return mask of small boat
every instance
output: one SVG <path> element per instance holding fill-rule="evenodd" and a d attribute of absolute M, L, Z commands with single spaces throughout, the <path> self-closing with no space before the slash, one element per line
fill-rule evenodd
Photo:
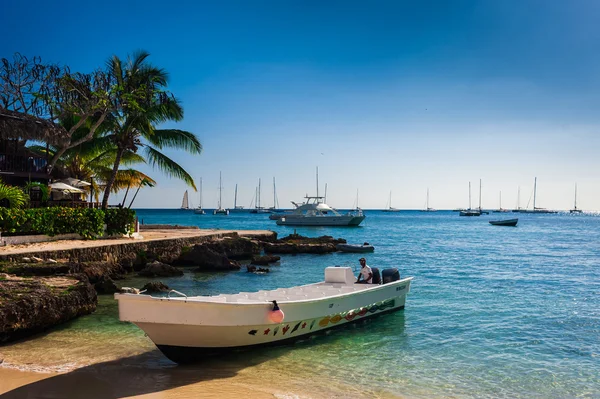
<path fill-rule="evenodd" d="M 516 226 L 518 222 L 518 219 L 505 219 L 507 220 L 502 220 L 490 221 L 488 222 L 492 225 L 499 226 Z"/>
<path fill-rule="evenodd" d="M 314 284 L 254 292 L 189 297 L 176 291 L 171 291 L 167 297 L 154 297 L 149 295 L 128 293 L 114 295 L 118 303 L 120 320 L 135 323 L 168 358 L 178 363 L 189 363 L 205 359 L 209 355 L 289 343 L 331 329 L 379 315 L 403 309 L 405 305 L 406 295 L 410 292 L 411 277 L 401 279 L 397 269 L 387 269 L 382 272 L 383 284 L 355 284 L 356 279 L 350 267 L 326 267 L 324 281 Z"/>
<path fill-rule="evenodd" d="M 190 209 L 189 204 L 188 194 L 188 190 L 186 190 L 183 197 L 182 202 L 181 208 L 180 209 L 184 210 L 188 210 Z"/>
<path fill-rule="evenodd" d="M 477 216 L 481 216 L 481 212 L 480 211 L 475 209 L 471 209 L 471 182 L 469 182 L 469 207 L 468 209 L 460 210 L 459 212 L 459 216 L 465 216 L 470 217 Z"/>
<path fill-rule="evenodd" d="M 421 210 L 421 212 L 437 212 L 437 210 L 429 206 L 429 187 L 427 190 L 426 206 L 425 209 Z"/>
<path fill-rule="evenodd" d="M 219 190 L 219 197 L 218 208 L 214 210 L 213 211 L 213 215 L 229 215 L 229 210 L 227 209 L 222 208 L 222 180 L 221 173 L 220 171 Z"/>
<path fill-rule="evenodd" d="M 582 210 L 578 208 L 577 207 L 577 184 L 575 184 L 575 195 L 574 204 L 574 208 L 569 211 L 571 214 L 576 213 L 582 213 Z"/>
<path fill-rule="evenodd" d="M 199 199 L 199 205 L 194 211 L 195 214 L 203 215 L 206 213 L 202 207 L 202 178 L 200 178 L 200 182 Z"/>
<path fill-rule="evenodd" d="M 337 244 L 336 247 L 337 250 L 343 252 L 360 253 L 373 252 L 374 250 L 374 246 L 373 246 L 368 243 L 365 243 L 361 245 L 347 244 Z"/>
<path fill-rule="evenodd" d="M 399 209 L 392 207 L 392 193 L 390 189 L 389 199 L 388 203 L 385 209 L 381 210 L 384 212 L 400 212 L 400 209 Z"/>

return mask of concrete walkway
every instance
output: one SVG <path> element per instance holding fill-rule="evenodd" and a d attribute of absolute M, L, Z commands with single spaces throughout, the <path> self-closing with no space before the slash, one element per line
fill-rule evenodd
<path fill-rule="evenodd" d="M 52 251 L 70 250 L 80 248 L 88 248 L 129 244 L 136 242 L 147 242 L 186 238 L 203 237 L 214 236 L 215 238 L 227 234 L 236 233 L 240 236 L 244 237 L 267 236 L 274 234 L 271 230 L 233 230 L 211 229 L 151 229 L 151 230 L 141 230 L 142 239 L 125 238 L 113 239 L 83 240 L 63 240 L 57 241 L 15 245 L 0 247 L 0 256 L 7 256 L 26 253 Z"/>

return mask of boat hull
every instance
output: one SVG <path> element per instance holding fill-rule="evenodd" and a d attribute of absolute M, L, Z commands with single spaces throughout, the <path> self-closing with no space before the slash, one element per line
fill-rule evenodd
<path fill-rule="evenodd" d="M 171 299 L 157 298 L 141 295 L 118 294 L 120 320 L 131 321 L 141 328 L 163 353 L 172 360 L 179 363 L 186 363 L 200 360 L 207 355 L 284 344 L 321 332 L 375 316 L 404 308 L 406 296 L 410 289 L 411 277 L 383 285 L 377 285 L 362 291 L 314 300 L 288 302 L 282 301 L 278 303 L 285 316 L 282 323 L 273 323 L 268 318 L 268 314 L 272 308 L 272 303 L 219 303 L 197 302 L 183 298 Z"/>
<path fill-rule="evenodd" d="M 360 245 L 340 244 L 336 244 L 336 249 L 342 252 L 359 253 L 364 253 L 373 252 L 374 250 L 374 246 L 370 245 Z"/>
<path fill-rule="evenodd" d="M 334 216 L 322 216 L 310 217 L 290 215 L 279 218 L 276 222 L 277 225 L 300 226 L 359 226 L 365 218 L 365 216 L 354 216 L 350 215 Z"/>
<path fill-rule="evenodd" d="M 490 221 L 488 222 L 492 225 L 497 226 L 511 226 L 513 227 L 517 225 L 518 221 L 518 219 L 507 219 L 509 220 Z"/>

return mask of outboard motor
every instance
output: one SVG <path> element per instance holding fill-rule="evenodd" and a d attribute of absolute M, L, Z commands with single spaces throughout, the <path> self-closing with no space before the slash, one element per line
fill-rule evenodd
<path fill-rule="evenodd" d="M 382 272 L 382 276 L 383 284 L 386 284 L 391 282 L 400 280 L 400 275 L 398 269 L 394 268 L 390 268 L 388 269 L 384 269 Z"/>
<path fill-rule="evenodd" d="M 372 280 L 372 284 L 381 284 L 381 276 L 378 268 L 374 267 L 371 267 L 372 273 L 373 275 Z"/>

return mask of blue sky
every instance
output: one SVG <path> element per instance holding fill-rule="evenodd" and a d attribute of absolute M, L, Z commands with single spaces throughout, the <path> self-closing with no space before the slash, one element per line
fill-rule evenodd
<path fill-rule="evenodd" d="M 1 44 L 0 56 L 7 57 L 16 51 L 69 65 L 73 70 L 88 71 L 100 66 L 113 54 L 123 57 L 137 49 L 149 50 L 152 62 L 170 72 L 170 88 L 185 104 L 185 120 L 174 126 L 197 133 L 204 145 L 204 154 L 194 157 L 178 152 L 168 152 L 197 178 L 204 177 L 204 206 L 216 206 L 219 170 L 223 172 L 224 206 L 232 206 L 235 183 L 239 185 L 238 203 L 249 206 L 260 177 L 263 182 L 263 205 L 272 205 L 272 177 L 276 176 L 278 196 L 282 207 L 315 191 L 315 166 L 319 166 L 321 185 L 328 184 L 328 202 L 337 208 L 352 207 L 358 190 L 362 208 L 384 208 L 391 189 L 395 208 L 423 208 L 428 187 L 431 193 L 430 205 L 439 208 L 467 207 L 469 180 L 475 187 L 482 178 L 484 207 L 496 207 L 501 190 L 504 208 L 516 206 L 517 186 L 521 186 L 521 206 L 525 205 L 538 176 L 538 206 L 565 209 L 573 205 L 573 185 L 577 182 L 580 208 L 600 209 L 599 111 L 600 107 L 600 3 L 595 1 L 424 1 L 416 2 L 290 1 L 190 2 L 128 1 L 95 3 L 64 1 L 59 3 L 4 0 L 0 23 Z M 179 207 L 185 185 L 142 166 L 160 183 L 156 189 L 142 191 L 136 201 L 139 207 Z"/>

